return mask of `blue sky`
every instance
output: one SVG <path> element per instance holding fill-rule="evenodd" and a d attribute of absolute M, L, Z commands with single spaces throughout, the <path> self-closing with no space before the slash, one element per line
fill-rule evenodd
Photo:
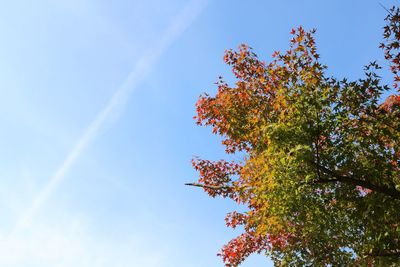
<path fill-rule="evenodd" d="M 362 67 L 373 59 L 387 67 L 378 48 L 385 12 L 379 3 L 389 7 L 397 1 L 296 1 L 292 0 L 274 1 L 151 0 L 143 1 L 46 0 L 28 1 L 2 1 L 0 12 L 0 148 L 0 265 L 14 267 L 74 266 L 78 267 L 129 266 L 186 267 L 223 266 L 216 254 L 222 245 L 240 232 L 225 228 L 224 215 L 236 208 L 229 200 L 208 198 L 200 189 L 184 187 L 183 183 L 196 180 L 196 174 L 189 163 L 193 155 L 213 159 L 225 157 L 218 138 L 209 129 L 197 127 L 192 119 L 196 100 L 200 92 L 216 90 L 213 84 L 220 74 L 232 81 L 230 70 L 222 62 L 223 51 L 247 42 L 267 62 L 274 50 L 285 50 L 288 46 L 290 28 L 302 25 L 306 28 L 317 28 L 317 43 L 323 62 L 329 66 L 329 72 L 338 77 L 358 78 L 362 73 Z M 243 266 L 273 266 L 264 256 L 250 256 Z M 389 75 L 382 73 L 390 83 Z"/>

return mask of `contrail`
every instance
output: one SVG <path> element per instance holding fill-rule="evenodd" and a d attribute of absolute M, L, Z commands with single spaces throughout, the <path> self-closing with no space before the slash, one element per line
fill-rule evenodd
<path fill-rule="evenodd" d="M 36 213 L 46 201 L 54 190 L 60 183 L 64 179 L 66 174 L 76 161 L 82 152 L 94 139 L 99 130 L 108 119 L 119 110 L 123 109 L 129 96 L 146 76 L 162 55 L 192 23 L 206 6 L 206 0 L 194 0 L 187 4 L 177 16 L 170 23 L 160 37 L 156 44 L 148 49 L 136 63 L 129 74 L 113 95 L 107 104 L 97 115 L 94 119 L 87 127 L 77 142 L 48 182 L 33 201 L 31 205 L 16 223 L 11 232 L 9 237 L 13 236 L 30 225 L 31 222 Z"/>

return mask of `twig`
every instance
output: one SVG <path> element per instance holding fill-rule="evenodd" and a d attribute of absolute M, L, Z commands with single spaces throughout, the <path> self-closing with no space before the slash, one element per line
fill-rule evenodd
<path fill-rule="evenodd" d="M 228 190 L 233 188 L 229 186 L 221 186 L 207 185 L 199 183 L 185 183 L 185 185 L 190 186 L 205 188 L 209 189 L 218 190 Z"/>

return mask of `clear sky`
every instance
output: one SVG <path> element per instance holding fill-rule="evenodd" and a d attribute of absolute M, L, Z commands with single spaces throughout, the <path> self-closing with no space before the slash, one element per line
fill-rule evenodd
<path fill-rule="evenodd" d="M 267 62 L 274 50 L 285 50 L 288 46 L 291 28 L 302 25 L 306 28 L 317 28 L 317 43 L 323 62 L 329 66 L 329 72 L 338 77 L 358 78 L 362 73 L 362 66 L 375 59 L 387 68 L 378 47 L 385 12 L 379 3 L 389 7 L 398 1 L 380 0 L 328 1 L 314 0 L 250 1 L 208 0 L 151 0 L 143 1 L 121 0 L 30 0 L 1 1 L 0 23 L 0 266 L 21 267 L 132 267 L 196 267 L 223 266 L 216 254 L 221 246 L 240 232 L 225 227 L 224 216 L 236 206 L 227 199 L 211 199 L 199 189 L 185 187 L 183 183 L 196 180 L 196 174 L 189 163 L 193 155 L 213 159 L 225 157 L 218 138 L 212 135 L 210 129 L 197 127 L 193 120 L 195 102 L 200 93 L 215 91 L 214 83 L 220 74 L 232 81 L 232 75 L 222 60 L 224 50 L 246 42 Z M 253 255 L 244 263 L 244 267 L 273 266 L 265 257 Z"/>

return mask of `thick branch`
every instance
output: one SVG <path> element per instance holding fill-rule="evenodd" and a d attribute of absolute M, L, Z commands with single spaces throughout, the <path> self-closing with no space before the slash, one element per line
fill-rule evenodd
<path fill-rule="evenodd" d="M 385 250 L 377 251 L 366 255 L 374 256 L 383 257 L 396 257 L 400 256 L 400 249 L 396 249 L 392 250 Z"/>
<path fill-rule="evenodd" d="M 400 199 L 400 192 L 393 188 L 391 188 L 384 186 L 374 184 L 368 181 L 363 180 L 353 177 L 346 176 L 340 175 L 334 171 L 333 171 L 315 163 L 313 163 L 317 168 L 326 174 L 334 178 L 332 179 L 319 179 L 314 182 L 318 183 L 341 182 L 358 186 L 378 192 L 392 197 L 396 199 Z"/>

